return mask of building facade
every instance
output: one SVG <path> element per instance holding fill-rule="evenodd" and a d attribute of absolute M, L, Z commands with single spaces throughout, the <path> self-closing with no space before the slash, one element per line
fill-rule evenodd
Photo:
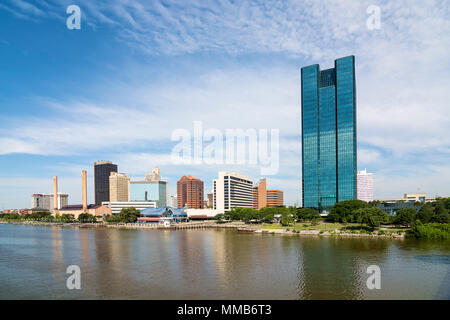
<path fill-rule="evenodd" d="M 109 179 L 110 194 L 110 198 L 109 201 L 111 202 L 124 201 L 129 201 L 128 197 L 129 195 L 129 184 L 130 178 L 125 175 L 126 174 L 121 173 L 111 172 Z"/>
<path fill-rule="evenodd" d="M 213 199 L 214 197 L 213 193 L 208 193 L 207 196 L 207 201 L 206 206 L 209 208 L 213 208 L 214 203 Z"/>
<path fill-rule="evenodd" d="M 92 215 L 96 217 L 97 221 L 103 221 L 104 217 L 112 214 L 112 213 L 111 209 L 105 206 L 101 205 L 93 205 L 95 204 L 88 205 L 86 209 L 84 209 L 82 204 L 80 205 L 67 205 L 62 207 L 59 211 L 60 215 L 67 214 L 72 214 L 76 220 L 77 218 L 78 220 L 79 215 L 83 213 L 87 213 Z"/>
<path fill-rule="evenodd" d="M 276 207 L 283 206 L 284 204 L 284 196 L 283 191 L 279 190 L 267 190 L 267 207 Z"/>
<path fill-rule="evenodd" d="M 145 181 L 153 182 L 157 182 L 161 181 L 160 173 L 160 169 L 158 167 L 154 167 L 151 173 L 147 173 L 145 176 Z"/>
<path fill-rule="evenodd" d="M 260 209 L 266 207 L 267 207 L 267 194 L 266 183 L 266 179 L 261 179 L 253 189 L 253 208 L 256 209 Z"/>
<path fill-rule="evenodd" d="M 102 202 L 110 200 L 110 192 L 109 179 L 111 172 L 118 172 L 118 166 L 110 161 L 98 161 L 94 163 L 94 188 L 95 204 L 99 206 Z"/>
<path fill-rule="evenodd" d="M 127 202 L 123 201 L 119 201 L 117 202 L 103 202 L 102 205 L 111 209 L 113 215 L 114 214 L 118 214 L 121 210 L 125 208 L 129 208 L 133 207 L 138 210 L 141 211 L 148 208 L 154 208 L 158 207 L 156 202 L 148 201 L 129 201 Z"/>
<path fill-rule="evenodd" d="M 219 172 L 218 178 L 213 180 L 213 208 L 217 210 L 227 211 L 232 209 L 234 207 L 242 207 L 253 208 L 253 183 L 251 179 L 239 173 L 229 172 Z"/>
<path fill-rule="evenodd" d="M 182 208 L 186 206 L 189 208 L 200 209 L 204 208 L 204 183 L 199 179 L 190 175 L 181 177 L 177 184 L 177 208 Z"/>
<path fill-rule="evenodd" d="M 45 209 L 52 213 L 53 215 L 54 211 L 54 194 L 33 194 L 31 197 L 31 208 L 40 208 Z M 58 193 L 58 208 L 61 208 L 68 205 L 68 196 L 70 195 L 66 194 Z"/>
<path fill-rule="evenodd" d="M 162 207 L 167 205 L 167 201 L 168 189 L 167 182 L 161 181 L 153 182 L 143 180 L 145 181 L 130 181 L 129 186 L 129 201 L 132 202 L 136 201 L 141 202 L 147 202 L 149 201 L 157 203 L 157 207 Z"/>
<path fill-rule="evenodd" d="M 367 202 L 373 201 L 373 180 L 372 173 L 367 173 L 367 172 L 366 168 L 365 170 L 358 171 L 357 178 L 357 199 L 360 200 Z"/>
<path fill-rule="evenodd" d="M 301 68 L 302 140 L 302 197 L 303 207 L 315 208 L 321 211 L 330 209 L 336 202 L 357 199 L 357 147 L 355 59 L 353 55 L 335 60 L 334 68 L 321 71 L 318 64 Z"/>

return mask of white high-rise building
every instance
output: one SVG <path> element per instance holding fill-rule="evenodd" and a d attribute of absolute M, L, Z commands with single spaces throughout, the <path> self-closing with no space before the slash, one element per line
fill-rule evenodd
<path fill-rule="evenodd" d="M 363 169 L 365 170 L 358 171 L 357 178 L 357 199 L 360 200 L 367 202 L 373 201 L 373 180 L 372 173 L 367 173 L 367 169 Z"/>
<path fill-rule="evenodd" d="M 249 178 L 238 173 L 230 172 L 218 172 L 218 179 L 213 179 L 213 208 L 219 210 L 227 211 L 234 207 L 244 207 L 253 208 L 253 181 Z"/>
<path fill-rule="evenodd" d="M 49 210 L 52 214 L 54 211 L 54 194 L 33 194 L 31 198 L 31 208 L 40 208 Z M 58 193 L 58 208 L 61 208 L 68 205 L 68 196 L 70 195 L 66 194 Z"/>

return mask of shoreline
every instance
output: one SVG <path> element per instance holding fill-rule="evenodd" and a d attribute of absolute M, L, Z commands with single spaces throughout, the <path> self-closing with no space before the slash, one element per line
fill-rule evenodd
<path fill-rule="evenodd" d="M 0 221 L 0 224 L 22 225 L 39 226 L 53 226 L 63 228 L 107 228 L 131 230 L 156 230 L 175 231 L 199 229 L 236 229 L 237 232 L 250 234 L 263 235 L 307 236 L 330 237 L 336 236 L 341 237 L 356 237 L 392 239 L 405 239 L 405 233 L 400 234 L 396 233 L 382 234 L 378 234 L 379 230 L 372 233 L 373 234 L 354 232 L 354 233 L 342 231 L 337 229 L 331 232 L 327 231 L 313 230 L 301 230 L 297 232 L 286 228 L 279 228 L 275 229 L 265 228 L 260 228 L 265 225 L 248 225 L 243 222 L 221 223 L 216 223 L 215 221 L 193 222 L 184 223 L 171 228 L 158 227 L 158 225 L 133 223 L 125 224 L 81 223 L 63 223 L 47 222 L 25 221 L 18 222 L 12 221 Z"/>

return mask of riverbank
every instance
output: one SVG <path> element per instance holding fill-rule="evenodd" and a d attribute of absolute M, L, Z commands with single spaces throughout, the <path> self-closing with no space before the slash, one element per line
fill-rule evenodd
<path fill-rule="evenodd" d="M 217 223 L 214 221 L 190 222 L 177 224 L 168 228 L 161 227 L 156 224 L 129 223 L 125 224 L 89 223 L 62 223 L 48 222 L 26 221 L 0 221 L 1 224 L 11 224 L 41 226 L 53 226 L 65 228 L 108 228 L 138 230 L 177 230 L 208 229 L 212 228 L 219 229 L 235 229 L 239 232 L 246 233 L 252 233 L 258 235 L 265 235 L 270 234 L 274 235 L 297 236 L 320 236 L 329 237 L 333 236 L 348 237 L 394 238 L 395 239 L 403 239 L 406 232 L 395 229 L 391 230 L 387 228 L 383 228 L 373 231 L 360 230 L 353 228 L 355 226 L 347 226 L 343 227 L 330 223 L 322 223 L 316 226 L 305 224 L 297 224 L 293 226 L 286 227 L 274 224 L 246 224 L 242 222 Z M 350 230 L 343 230 L 338 227 L 345 228 L 350 228 Z"/>

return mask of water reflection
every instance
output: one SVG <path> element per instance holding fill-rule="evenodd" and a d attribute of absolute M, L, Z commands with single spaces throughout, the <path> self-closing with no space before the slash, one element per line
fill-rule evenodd
<path fill-rule="evenodd" d="M 35 229 L 25 226 L 0 226 L 0 280 L 0 298 L 101 299 L 405 299 L 449 299 L 450 278 L 449 271 L 450 244 L 443 242 L 406 241 L 360 238 L 331 238 L 242 234 L 228 230 L 153 231 L 120 230 L 103 228 L 89 229 L 39 227 Z M 65 268 L 71 264 L 80 265 L 82 273 L 82 290 L 66 290 L 65 285 Z M 379 265 L 382 273 L 382 290 L 367 290 L 367 267 L 372 264 Z M 21 277 L 10 276 L 13 268 L 20 273 Z M 31 281 L 34 287 L 27 287 Z"/>

